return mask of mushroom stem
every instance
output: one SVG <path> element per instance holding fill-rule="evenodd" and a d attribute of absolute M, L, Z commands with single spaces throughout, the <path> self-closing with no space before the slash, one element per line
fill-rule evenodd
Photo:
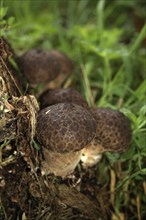
<path fill-rule="evenodd" d="M 60 176 L 65 177 L 73 172 L 75 168 L 79 162 L 81 158 L 83 151 L 84 150 L 76 151 L 77 152 L 62 153 L 64 154 L 60 153 L 54 152 L 47 150 L 44 146 L 43 149 L 44 159 L 45 159 L 42 163 L 42 175 L 47 175 L 51 173 L 52 173 L 56 176 Z"/>
<path fill-rule="evenodd" d="M 104 151 L 103 147 L 102 146 L 98 144 L 98 145 L 95 143 L 94 138 L 89 145 L 85 148 L 84 147 L 82 155 L 81 160 L 83 164 L 82 164 L 84 168 L 91 167 L 97 164 L 102 158 L 102 154 Z"/>

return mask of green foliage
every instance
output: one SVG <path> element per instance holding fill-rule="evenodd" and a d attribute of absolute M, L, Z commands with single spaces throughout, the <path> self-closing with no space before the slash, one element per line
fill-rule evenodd
<path fill-rule="evenodd" d="M 1 32 L 0 33 L 2 36 L 7 34 L 8 31 L 13 27 L 14 21 L 15 20 L 13 16 L 12 18 L 12 16 L 7 19 L 5 17 L 7 14 L 8 8 L 6 7 L 1 7 L 0 10 L 0 28 Z"/>
<path fill-rule="evenodd" d="M 107 173 L 112 166 L 113 169 L 117 159 L 121 164 L 121 168 L 125 178 L 118 178 L 116 189 L 115 214 L 121 213 L 122 203 L 128 206 L 131 194 L 134 199 L 138 194 L 141 199 L 141 213 L 142 217 L 146 214 L 144 206 L 145 201 L 143 190 L 143 184 L 146 177 L 146 164 L 145 160 L 146 156 L 146 110 L 145 99 L 146 89 L 145 68 L 146 70 L 145 59 L 146 51 L 144 47 L 144 40 L 146 37 L 146 25 L 144 25 L 145 13 L 145 5 L 139 1 L 127 1 L 121 0 L 115 1 L 97 0 L 99 1 L 81 0 L 43 1 L 39 0 L 23 1 L 19 0 L 15 1 L 6 0 L 1 2 L 0 19 L 1 35 L 8 39 L 17 53 L 21 53 L 34 47 L 39 47 L 47 49 L 56 48 L 63 51 L 73 59 L 76 65 L 75 74 L 72 79 L 86 98 L 90 106 L 112 107 L 121 111 L 130 119 L 133 132 L 132 143 L 129 151 L 120 155 L 116 154 L 106 153 L 99 167 Z M 137 28 L 135 22 L 135 16 L 141 23 L 141 28 Z M 128 200 L 125 202 L 126 192 L 129 195 Z M 132 219 L 138 219 L 135 213 Z M 125 186 L 128 190 L 124 192 Z"/>

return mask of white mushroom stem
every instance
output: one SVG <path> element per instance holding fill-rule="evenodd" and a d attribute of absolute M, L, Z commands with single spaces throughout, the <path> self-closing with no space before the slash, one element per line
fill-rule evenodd
<path fill-rule="evenodd" d="M 101 145 L 99 145 L 95 144 L 94 139 L 87 147 L 83 149 L 83 152 L 81 158 L 82 163 L 84 168 L 91 167 L 95 165 L 100 161 L 102 157 L 102 152 L 103 154 L 104 150 Z"/>
<path fill-rule="evenodd" d="M 95 155 L 87 154 L 83 154 L 81 158 L 82 163 L 83 161 L 83 166 L 84 168 L 91 167 L 95 165 L 101 160 L 102 156 L 102 154 Z"/>
<path fill-rule="evenodd" d="M 47 175 L 51 173 L 52 173 L 56 176 L 60 176 L 65 177 L 73 172 L 75 168 L 81 159 L 81 158 L 83 151 L 84 150 L 74 152 L 64 153 L 60 153 L 47 150 L 44 146 L 43 148 L 44 158 L 45 159 L 42 163 L 42 175 Z"/>

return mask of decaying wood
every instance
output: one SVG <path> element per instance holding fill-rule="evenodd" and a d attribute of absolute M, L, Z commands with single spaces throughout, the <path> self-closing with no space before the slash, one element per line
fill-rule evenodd
<path fill-rule="evenodd" d="M 17 146 L 17 150 L 23 155 L 25 159 L 31 163 L 30 156 L 34 150 L 31 146 L 35 134 L 36 116 L 37 112 L 39 108 L 37 101 L 34 96 L 28 95 L 24 97 L 22 89 L 13 67 L 12 66 L 9 61 L 10 58 L 13 59 L 13 53 L 9 45 L 3 38 L 0 38 L 0 95 L 0 142 L 8 140 L 15 140 Z"/>

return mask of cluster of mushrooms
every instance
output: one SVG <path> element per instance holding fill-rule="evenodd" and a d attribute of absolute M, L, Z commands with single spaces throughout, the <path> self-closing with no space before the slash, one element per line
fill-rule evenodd
<path fill-rule="evenodd" d="M 108 108 L 89 108 L 87 103 L 83 96 L 78 91 L 73 88 L 61 88 L 61 86 L 73 69 L 73 62 L 64 54 L 55 50 L 49 52 L 41 49 L 33 49 L 20 56 L 17 61 L 20 69 L 26 78 L 30 86 L 34 87 L 40 83 L 43 83 L 45 89 L 39 97 L 40 111 L 38 112 L 36 128 L 36 140 L 40 143 L 44 157 L 41 167 L 42 173 L 47 175 L 52 173 L 56 176 L 66 177 L 72 173 L 80 161 L 85 169 L 93 166 L 101 159 L 103 152 L 121 152 L 128 149 L 131 141 L 131 131 L 130 124 L 127 118 L 119 111 Z M 58 84 L 58 88 L 54 89 L 50 89 L 47 85 L 55 80 Z"/>

